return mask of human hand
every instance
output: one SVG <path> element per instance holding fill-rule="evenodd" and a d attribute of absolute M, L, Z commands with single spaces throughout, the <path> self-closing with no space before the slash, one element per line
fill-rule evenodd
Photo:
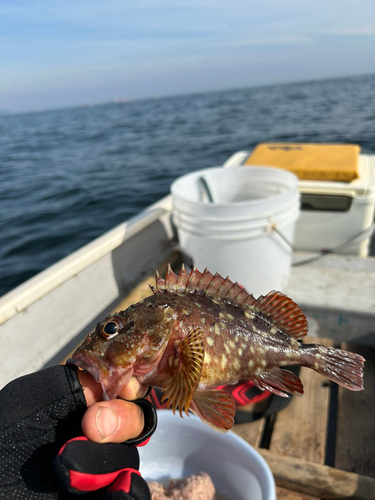
<path fill-rule="evenodd" d="M 85 413 L 82 419 L 82 430 L 85 436 L 90 440 L 99 443 L 104 443 L 108 442 L 119 443 L 136 438 L 143 432 L 145 425 L 144 413 L 139 405 L 130 402 L 130 400 L 136 400 L 144 397 L 148 390 L 148 386 L 140 384 L 134 376 L 120 394 L 118 399 L 107 401 L 102 401 L 102 389 L 100 384 L 96 382 L 90 374 L 82 371 L 78 371 L 79 380 L 82 387 L 88 408 Z"/>
<path fill-rule="evenodd" d="M 62 494 L 64 498 L 76 498 L 77 491 L 85 491 L 85 498 L 118 498 L 144 500 L 150 499 L 148 487 L 139 474 L 139 455 L 135 446 L 145 441 L 153 432 L 156 426 L 156 414 L 152 406 L 145 400 L 141 399 L 135 402 L 116 400 L 103 402 L 101 387 L 88 375 L 69 366 L 60 365 L 27 375 L 13 381 L 0 391 L 0 497 L 9 500 L 21 498 L 51 500 Z M 131 400 L 143 396 L 146 388 L 140 385 L 134 378 L 120 396 Z M 83 484 L 76 484 L 77 488 L 70 489 L 69 477 L 84 478 Z M 56 463 L 60 459 L 60 478 L 68 479 L 68 483 L 58 482 L 56 474 Z M 110 482 L 96 482 L 100 479 L 110 478 Z M 116 425 L 107 416 L 114 417 Z M 86 437 L 82 436 L 82 428 Z"/>
<path fill-rule="evenodd" d="M 119 399 L 107 401 L 102 401 L 102 387 L 86 372 L 78 371 L 77 375 L 88 407 L 82 418 L 82 430 L 86 437 L 77 437 L 69 441 L 63 446 L 55 460 L 55 470 L 64 489 L 71 493 L 86 493 L 92 491 L 97 491 L 99 498 L 108 499 L 116 498 L 144 500 L 149 500 L 150 496 L 148 486 L 139 473 L 139 458 L 138 451 L 132 445 L 141 445 L 148 441 L 156 426 L 156 416 L 155 411 L 150 403 L 141 399 L 146 393 L 149 387 L 141 385 L 134 377 L 118 396 L 127 400 Z M 134 404 L 128 400 L 134 400 Z"/>

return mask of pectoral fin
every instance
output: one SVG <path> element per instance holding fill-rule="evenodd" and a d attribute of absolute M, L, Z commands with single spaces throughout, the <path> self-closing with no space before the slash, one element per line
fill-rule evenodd
<path fill-rule="evenodd" d="M 215 430 L 223 433 L 228 431 L 233 426 L 236 409 L 235 403 L 233 399 L 226 391 L 212 389 L 200 390 L 194 394 L 193 401 L 190 408 L 200 417 L 203 422 L 209 425 Z"/>
<path fill-rule="evenodd" d="M 167 404 L 169 409 L 171 405 L 174 413 L 178 406 L 181 418 L 183 409 L 188 416 L 188 410 L 200 377 L 203 365 L 205 351 L 204 350 L 204 332 L 200 329 L 194 329 L 180 342 L 176 349 L 176 356 L 173 362 L 175 370 L 170 380 L 166 383 L 162 389 L 165 393 L 162 398 L 162 402 L 168 398 Z"/>

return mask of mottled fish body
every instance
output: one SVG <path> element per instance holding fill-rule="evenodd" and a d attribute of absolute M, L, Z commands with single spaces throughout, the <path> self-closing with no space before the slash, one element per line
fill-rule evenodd
<path fill-rule="evenodd" d="M 173 409 L 179 408 L 180 415 L 190 409 L 200 416 L 203 421 L 219 431 L 227 431 L 233 424 L 236 404 L 227 392 L 213 389 L 220 385 L 235 384 L 241 379 L 250 379 L 259 388 L 286 397 L 288 392 L 297 395 L 303 395 L 303 387 L 299 378 L 291 372 L 279 367 L 296 365 L 309 367 L 350 390 L 363 390 L 363 358 L 354 353 L 318 345 L 303 345 L 297 341 L 306 335 L 308 328 L 307 321 L 301 310 L 290 298 L 279 292 L 271 292 L 256 299 L 239 285 L 205 270 L 202 274 L 194 268 L 189 275 L 182 267 L 178 276 L 169 269 L 164 281 L 157 273 L 153 295 L 121 312 L 107 316 L 85 340 L 68 362 L 87 370 L 101 383 L 106 398 L 115 398 L 133 375 L 142 383 L 161 388 L 165 393 L 163 397 Z"/>

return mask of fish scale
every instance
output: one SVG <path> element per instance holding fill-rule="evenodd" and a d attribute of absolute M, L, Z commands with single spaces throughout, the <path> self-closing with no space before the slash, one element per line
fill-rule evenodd
<path fill-rule="evenodd" d="M 278 361 L 283 361 L 283 356 L 286 356 L 285 347 L 282 353 L 278 349 L 275 354 L 272 350 L 272 343 L 279 347 L 278 337 L 284 343 L 288 342 L 292 351 L 288 357 L 288 363 L 295 353 L 299 357 L 298 343 L 288 336 L 277 331 L 273 334 L 269 331 L 274 327 L 256 314 L 252 314 L 252 317 L 246 316 L 245 311 L 228 303 L 215 301 L 208 297 L 200 296 L 194 297 L 178 294 L 174 297 L 170 294 L 171 307 L 177 307 L 172 303 L 178 303 L 178 308 L 182 308 L 182 315 L 178 316 L 179 322 L 186 322 L 185 316 L 189 316 L 189 324 L 184 328 L 201 327 L 205 335 L 205 361 L 199 383 L 199 388 L 208 388 L 217 386 L 218 377 L 222 384 L 234 384 L 241 378 L 250 378 L 257 370 L 276 366 Z M 230 358 L 231 370 L 226 370 Z M 266 334 L 268 338 L 266 343 L 263 338 Z M 252 349 L 246 347 L 251 343 Z"/>
<path fill-rule="evenodd" d="M 288 370 L 279 368 L 293 365 L 306 366 L 351 390 L 363 390 L 363 358 L 357 354 L 319 345 L 300 344 L 299 340 L 306 335 L 308 328 L 307 321 L 302 311 L 291 299 L 280 292 L 273 291 L 257 299 L 238 284 L 206 270 L 202 273 L 195 268 L 189 273 L 182 267 L 177 276 L 169 267 L 164 280 L 157 272 L 152 295 L 124 311 L 109 315 L 99 323 L 67 362 L 87 370 L 102 386 L 105 398 L 115 398 L 134 375 L 141 383 L 161 388 L 164 392 L 163 398 L 174 412 L 178 409 L 181 416 L 191 410 L 214 429 L 225 433 L 233 424 L 236 408 L 232 397 L 226 392 L 214 387 L 238 383 L 242 379 L 251 380 L 257 388 L 285 397 L 290 393 L 299 396 L 303 395 L 303 385 L 299 378 Z"/>

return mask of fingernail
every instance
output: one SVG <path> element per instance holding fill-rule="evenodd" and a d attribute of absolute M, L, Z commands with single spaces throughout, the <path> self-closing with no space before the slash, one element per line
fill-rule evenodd
<path fill-rule="evenodd" d="M 96 425 L 103 439 L 107 438 L 113 434 L 119 427 L 120 421 L 117 413 L 111 409 L 105 406 L 100 406 L 96 416 Z"/>

